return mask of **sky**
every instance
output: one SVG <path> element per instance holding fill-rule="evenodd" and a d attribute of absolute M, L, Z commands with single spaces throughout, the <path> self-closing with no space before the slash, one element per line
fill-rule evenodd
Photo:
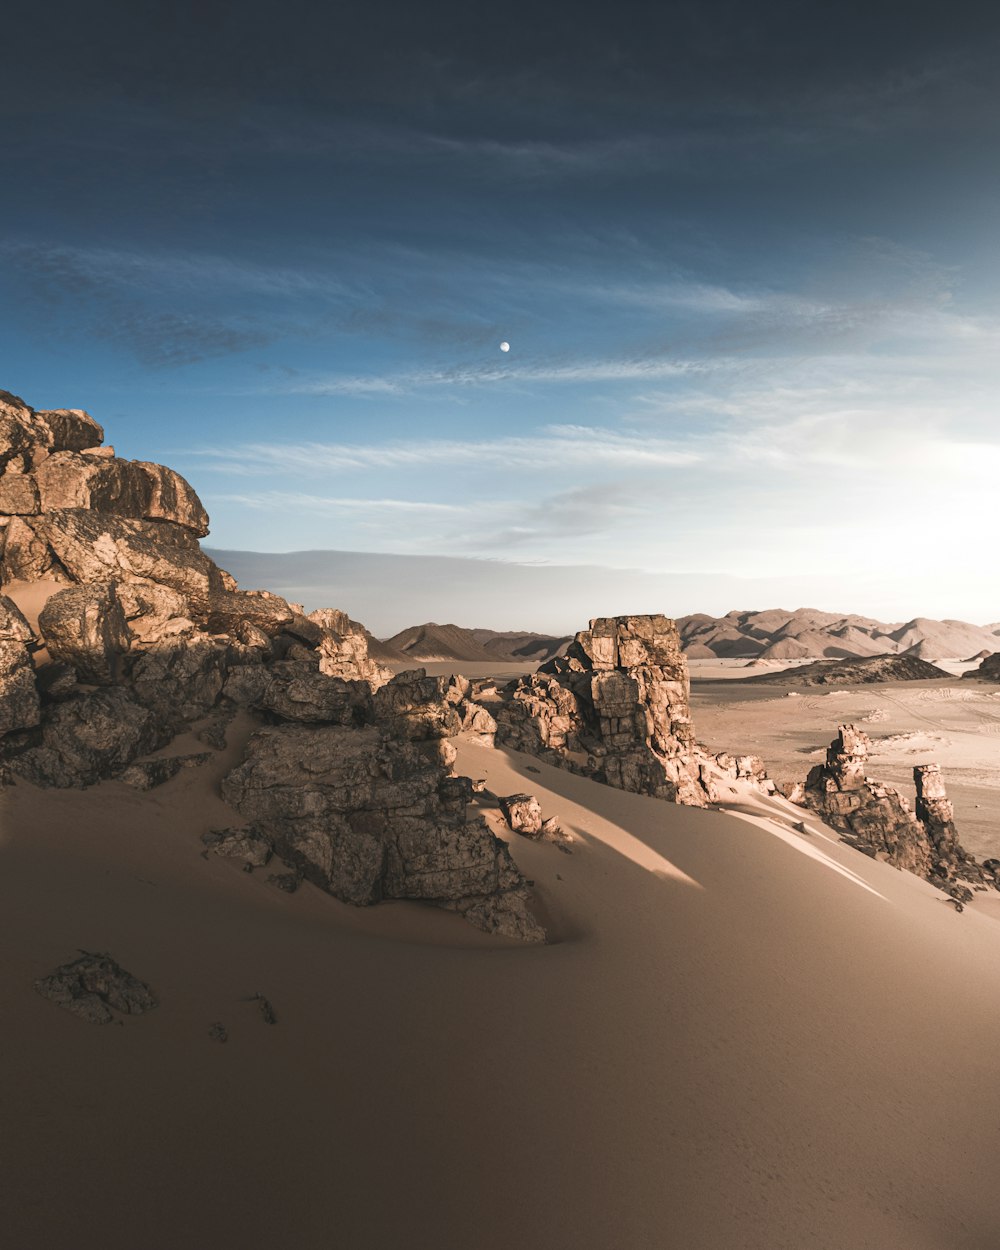
<path fill-rule="evenodd" d="M 1000 320 L 1000 11 L 986 5 L 740 3 L 510 4 L 62 4 L 5 9 L 0 221 L 0 384 L 36 407 L 86 407 L 121 455 L 167 463 L 194 483 L 213 519 L 209 546 L 229 551 L 314 553 L 298 587 L 331 582 L 335 551 L 473 561 L 507 588 L 498 606 L 480 576 L 448 579 L 436 618 L 497 627 L 576 629 L 587 595 L 628 612 L 651 598 L 667 613 L 801 605 L 900 619 L 919 614 L 997 621 L 1000 591 L 985 570 L 998 536 Z M 340 606 L 390 632 L 411 623 L 418 601 L 375 560 Z"/>

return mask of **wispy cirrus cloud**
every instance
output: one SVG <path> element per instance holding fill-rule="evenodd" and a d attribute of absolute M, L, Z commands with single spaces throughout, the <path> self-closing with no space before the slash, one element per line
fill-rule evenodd
<path fill-rule="evenodd" d="M 468 507 L 431 501 L 378 498 L 324 496 L 295 491 L 272 490 L 263 492 L 219 494 L 216 499 L 238 504 L 255 510 L 305 512 L 325 514 L 339 514 L 389 516 L 409 513 L 445 516 L 455 516 L 468 511 Z"/>
<path fill-rule="evenodd" d="M 425 466 L 483 465 L 493 462 L 507 469 L 550 471 L 553 463 L 565 467 L 656 469 L 690 466 L 700 459 L 700 453 L 676 441 L 577 425 L 552 425 L 532 435 L 479 439 L 433 439 L 364 444 L 308 442 L 304 443 L 254 444 L 190 449 L 187 454 L 203 461 L 206 467 L 232 473 L 251 475 L 288 471 L 305 475 Z"/>
<path fill-rule="evenodd" d="M 543 363 L 503 366 L 459 367 L 436 370 L 422 370 L 377 376 L 336 375 L 310 379 L 294 379 L 274 388 L 274 392 L 315 396 L 401 394 L 426 388 L 454 386 L 486 386 L 506 383 L 575 384 L 649 381 L 679 377 L 725 367 L 726 362 L 653 358 L 578 360 L 563 364 Z"/>

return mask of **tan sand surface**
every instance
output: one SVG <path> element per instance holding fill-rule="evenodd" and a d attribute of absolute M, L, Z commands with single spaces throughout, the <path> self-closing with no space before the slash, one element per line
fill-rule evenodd
<path fill-rule="evenodd" d="M 461 743 L 459 767 L 501 794 L 529 788 L 577 839 L 573 852 L 513 839 L 557 940 L 531 949 L 483 936 L 452 915 L 406 903 L 356 911 L 307 886 L 288 896 L 230 862 L 200 856 L 199 832 L 233 820 L 212 789 L 240 749 L 237 735 L 226 756 L 142 796 L 112 782 L 84 792 L 38 792 L 23 784 L 0 793 L 0 905 L 6 945 L 0 975 L 3 1039 L 0 1227 L 17 1250 L 164 1250 L 244 1247 L 472 1250 L 993 1250 L 1000 1244 L 997 1059 L 1000 923 L 973 907 L 959 915 L 928 885 L 850 850 L 810 820 L 808 836 L 792 832 L 793 808 L 747 803 L 747 817 L 672 807 L 473 743 Z M 35 995 L 30 984 L 81 948 L 107 950 L 160 994 L 157 1011 L 107 1027 L 90 1026 Z M 273 1001 L 279 1022 L 269 1028 L 243 998 L 259 990 Z M 217 1019 L 230 1029 L 225 1046 L 207 1036 Z"/>
<path fill-rule="evenodd" d="M 873 745 L 869 775 L 899 787 L 912 798 L 914 765 L 937 761 L 943 770 L 962 843 L 979 858 L 1000 857 L 1000 687 L 974 681 L 939 681 L 863 685 L 834 689 L 801 686 L 791 697 L 782 686 L 742 686 L 737 690 L 732 682 L 695 682 L 692 687 L 692 712 L 698 738 L 713 750 L 750 751 L 761 756 L 775 780 L 803 780 L 812 765 L 820 762 L 840 723 L 855 723 L 870 735 Z"/>
<path fill-rule="evenodd" d="M 38 628 L 38 615 L 51 595 L 67 588 L 66 584 L 54 581 L 40 580 L 32 582 L 9 581 L 3 587 L 3 594 L 16 604 L 36 632 Z"/>

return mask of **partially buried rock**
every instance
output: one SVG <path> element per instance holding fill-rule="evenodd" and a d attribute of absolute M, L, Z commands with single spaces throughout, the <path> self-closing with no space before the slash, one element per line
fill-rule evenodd
<path fill-rule="evenodd" d="M 557 817 L 550 817 L 542 822 L 540 833 L 541 838 L 554 844 L 557 848 L 565 853 L 571 854 L 570 844 L 572 843 L 572 838 L 563 828 Z"/>
<path fill-rule="evenodd" d="M 301 879 L 297 873 L 290 872 L 281 874 L 271 874 L 268 878 L 269 883 L 286 892 L 293 893 L 297 891 Z"/>
<path fill-rule="evenodd" d="M 221 856 L 241 858 L 254 867 L 261 867 L 267 864 L 273 852 L 272 840 L 252 826 L 244 828 L 230 828 L 210 831 L 202 836 L 202 841 L 207 850 Z"/>
<path fill-rule="evenodd" d="M 536 797 L 528 794 L 519 793 L 499 798 L 499 805 L 509 826 L 513 831 L 530 838 L 538 838 L 542 832 L 542 813 L 540 805 Z"/>
<path fill-rule="evenodd" d="M 134 1015 L 141 1014 L 158 1006 L 157 1000 L 150 987 L 125 970 L 105 953 L 82 952 L 79 959 L 59 967 L 50 975 L 33 983 L 37 992 L 57 1005 L 79 1016 L 90 1023 L 105 1024 L 113 1020 L 113 1011 Z"/>

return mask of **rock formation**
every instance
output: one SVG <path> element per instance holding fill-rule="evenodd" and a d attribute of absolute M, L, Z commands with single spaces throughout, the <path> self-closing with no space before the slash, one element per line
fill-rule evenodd
<path fill-rule="evenodd" d="M 57 968 L 52 974 L 35 982 L 35 989 L 39 994 L 90 1023 L 107 1024 L 114 1020 L 114 1011 L 131 1015 L 143 1014 L 159 1005 L 150 987 L 118 965 L 108 954 L 83 951 L 78 959 Z"/>
<path fill-rule="evenodd" d="M 263 863 L 272 846 L 293 870 L 286 878 L 306 878 L 346 901 L 366 905 L 382 898 L 421 899 L 457 910 L 478 926 L 533 942 L 545 938 L 527 907 L 527 886 L 504 843 L 467 811 L 472 782 L 453 775 L 454 749 L 442 740 L 465 726 L 490 742 L 496 726 L 488 711 L 470 702 L 468 681 L 427 677 L 422 669 L 391 677 L 370 658 L 366 630 L 334 608 L 310 613 L 267 591 L 244 591 L 200 549 L 199 538 L 208 533 L 208 516 L 188 482 L 164 466 L 121 460 L 104 444 L 102 427 L 80 410 L 35 412 L 16 397 L 0 391 L 0 589 L 16 595 L 28 583 L 46 583 L 37 634 L 9 596 L 0 596 L 0 782 L 19 778 L 39 786 L 82 787 L 113 777 L 145 789 L 207 759 L 206 754 L 147 758 L 196 721 L 203 741 L 219 748 L 231 712 L 242 706 L 263 726 L 250 739 L 245 760 L 224 780 L 224 794 L 254 830 L 213 842 L 213 849 Z"/>
<path fill-rule="evenodd" d="M 761 762 L 754 757 L 712 756 L 696 745 L 690 717 L 688 672 L 675 623 L 662 615 L 597 618 L 573 639 L 564 656 L 553 658 L 531 676 L 522 678 L 501 689 L 481 683 L 474 688 L 473 699 L 489 711 L 497 723 L 496 742 L 596 778 L 617 788 L 699 806 L 717 800 L 726 784 L 743 777 L 768 787 Z"/>
<path fill-rule="evenodd" d="M 787 797 L 814 811 L 857 849 L 934 883 L 961 901 L 972 897 L 970 887 L 982 889 L 995 885 L 994 877 L 960 846 L 953 821 L 953 808 L 946 795 L 940 770 L 935 763 L 915 767 L 916 805 L 915 811 L 897 789 L 868 778 L 866 771 L 870 739 L 853 725 L 843 725 L 827 752 L 826 763 L 813 767 L 804 784 L 791 787 Z"/>
<path fill-rule="evenodd" d="M 1000 682 L 1000 652 L 994 652 L 983 656 L 977 669 L 963 674 L 963 678 L 994 682 Z"/>
<path fill-rule="evenodd" d="M 901 681 L 916 681 L 950 679 L 951 675 L 946 671 L 908 652 L 904 655 L 882 654 L 863 658 L 819 661 L 795 668 L 756 676 L 745 679 L 754 683 L 787 684 L 814 686 L 852 684 L 871 684 Z"/>

